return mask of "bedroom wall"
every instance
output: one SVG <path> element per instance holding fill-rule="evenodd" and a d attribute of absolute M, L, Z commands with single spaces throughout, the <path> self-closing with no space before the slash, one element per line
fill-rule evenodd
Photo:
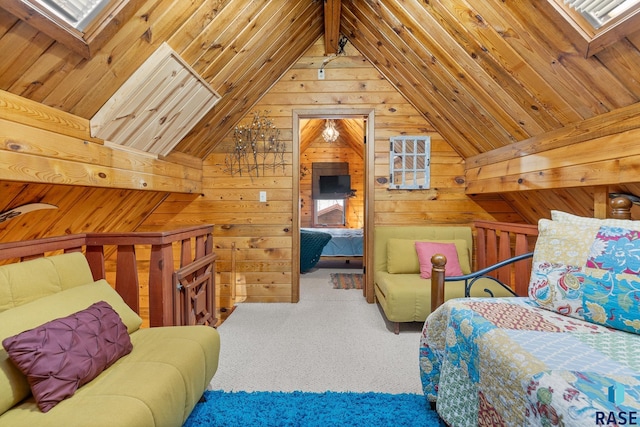
<path fill-rule="evenodd" d="M 323 41 L 319 39 L 251 111 L 268 111 L 287 146 L 285 157 L 288 164 L 284 170 L 268 171 L 261 177 L 233 176 L 225 170 L 225 156 L 233 145 L 230 134 L 221 142 L 219 150 L 206 158 L 203 165 L 203 194 L 186 206 L 180 202 L 180 196 L 170 196 L 147 220 L 141 230 L 208 223 L 215 223 L 214 240 L 219 259 L 217 266 L 220 273 L 222 305 L 229 305 L 229 289 L 231 262 L 231 245 L 235 242 L 237 270 L 246 279 L 248 302 L 290 302 L 294 297 L 292 284 L 299 273 L 292 271 L 293 237 L 293 203 L 299 203 L 299 194 L 293 194 L 293 185 L 292 164 L 292 135 L 294 111 L 332 108 L 337 114 L 354 109 L 372 109 L 375 113 L 375 138 L 368 142 L 375 144 L 375 187 L 372 204 L 376 225 L 449 224 L 468 224 L 476 218 L 493 219 L 490 215 L 464 194 L 464 161 L 376 69 L 347 43 L 346 54 L 326 64 L 324 81 L 317 80 L 317 70 L 325 59 Z M 421 191 L 389 191 L 387 183 L 389 168 L 389 136 L 401 134 L 431 135 L 432 140 L 432 189 Z M 505 203 L 501 204 L 502 219 L 521 220 Z M 259 203 L 259 191 L 267 191 L 267 203 Z M 252 118 L 252 114 L 243 119 L 245 124 Z"/>
<path fill-rule="evenodd" d="M 312 166 L 314 162 L 349 162 L 349 172 L 351 176 L 351 188 L 356 190 L 355 197 L 347 199 L 346 216 L 346 228 L 362 228 L 364 223 L 364 148 L 362 144 L 358 153 L 342 136 L 332 143 L 325 142 L 322 137 L 316 137 L 300 155 L 300 163 L 301 171 L 307 170 L 307 173 L 301 172 L 300 181 L 300 227 L 313 227 L 313 210 L 314 202 L 312 198 Z"/>

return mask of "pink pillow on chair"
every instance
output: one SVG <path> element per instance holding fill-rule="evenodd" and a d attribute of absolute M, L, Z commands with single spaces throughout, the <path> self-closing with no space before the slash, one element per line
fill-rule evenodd
<path fill-rule="evenodd" d="M 415 245 L 420 266 L 420 278 L 427 279 L 431 278 L 432 267 L 431 258 L 434 254 L 442 254 L 448 259 L 445 267 L 447 276 L 459 276 L 463 275 L 455 245 L 456 244 L 450 243 L 420 242 L 416 242 Z"/>

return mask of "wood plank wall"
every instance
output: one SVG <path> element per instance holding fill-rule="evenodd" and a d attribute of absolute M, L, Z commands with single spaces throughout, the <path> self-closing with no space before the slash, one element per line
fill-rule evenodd
<path fill-rule="evenodd" d="M 137 190 L 125 190 L 64 185 L 0 181 L 0 212 L 30 203 L 46 203 L 58 206 L 58 209 L 34 211 L 0 223 L 0 242 L 19 241 L 51 236 L 80 233 L 88 231 L 95 232 L 107 231 L 114 232 L 134 231 L 153 210 L 166 198 L 169 193 Z"/>
<path fill-rule="evenodd" d="M 300 227 L 313 227 L 314 202 L 312 198 L 312 163 L 317 162 L 347 162 L 349 166 L 349 173 L 351 177 L 351 188 L 355 190 L 355 197 L 348 199 L 346 209 L 346 228 L 362 228 L 364 223 L 364 144 L 360 141 L 360 147 L 355 148 L 344 139 L 350 136 L 342 131 L 337 141 L 330 143 L 325 142 L 321 136 L 317 135 L 300 154 L 300 167 L 307 170 L 306 175 L 301 172 L 300 185 Z M 306 145 L 307 141 L 301 141 L 301 145 Z M 364 122 L 360 119 L 360 123 L 364 126 Z"/>
<path fill-rule="evenodd" d="M 465 225 L 476 219 L 493 219 L 490 215 L 465 194 L 464 161 L 412 106 L 348 43 L 345 54 L 327 63 L 324 82 L 317 79 L 317 70 L 325 59 L 323 40 L 319 39 L 263 98 L 253 111 L 267 111 L 281 132 L 281 139 L 287 143 L 287 169 L 256 178 L 232 176 L 225 170 L 225 154 L 232 142 L 228 135 L 215 153 L 205 159 L 203 167 L 203 193 L 194 202 L 184 206 L 176 196 L 170 196 L 147 220 L 141 230 L 165 226 L 215 223 L 214 240 L 220 261 L 222 305 L 229 304 L 229 280 L 231 244 L 236 243 L 238 272 L 245 275 L 249 302 L 287 302 L 292 300 L 292 279 L 297 272 L 292 271 L 292 255 L 293 203 L 298 203 L 299 195 L 293 194 L 292 149 L 293 111 L 331 108 L 337 114 L 354 109 L 372 109 L 375 113 L 375 150 L 375 185 L 374 198 L 375 225 L 443 224 Z M 388 190 L 389 160 L 389 136 L 400 135 L 430 135 L 432 139 L 432 189 L 420 191 Z M 503 203 L 502 213 L 517 222 L 523 219 Z M 259 203 L 259 191 L 267 191 L 267 203 Z M 252 118 L 251 114 L 244 118 L 245 124 Z"/>

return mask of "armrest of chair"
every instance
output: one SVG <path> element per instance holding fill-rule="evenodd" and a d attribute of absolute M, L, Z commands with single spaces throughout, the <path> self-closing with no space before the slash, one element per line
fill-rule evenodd
<path fill-rule="evenodd" d="M 486 278 L 491 279 L 516 296 L 516 293 L 507 285 L 493 276 L 487 274 L 502 267 L 533 257 L 533 252 L 527 253 L 512 257 L 472 273 L 466 275 L 458 276 L 445 277 L 446 256 L 439 254 L 434 254 L 431 259 L 432 264 L 431 287 L 431 310 L 432 312 L 444 303 L 444 290 L 445 282 L 450 281 L 465 281 L 465 297 L 469 297 L 471 288 L 476 281 L 481 278 Z M 485 290 L 490 294 L 492 292 Z"/>

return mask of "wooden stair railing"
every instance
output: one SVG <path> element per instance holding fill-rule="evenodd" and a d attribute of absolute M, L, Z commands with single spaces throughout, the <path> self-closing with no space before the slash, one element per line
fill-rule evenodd
<path fill-rule="evenodd" d="M 495 278 L 499 284 L 506 288 L 505 284 L 510 284 L 509 289 L 514 295 L 523 296 L 527 294 L 531 264 L 530 254 L 535 243 L 534 239 L 538 234 L 538 229 L 536 225 L 486 221 L 477 221 L 473 222 L 476 229 L 476 271 L 467 275 L 445 279 L 445 273 L 446 257 L 440 254 L 435 254 L 432 258 L 431 295 L 431 308 L 432 312 L 444 302 L 444 288 L 446 279 L 465 281 L 465 297 L 469 294 L 470 288 L 479 277 Z M 519 262 L 508 262 L 515 257 Z"/>
<path fill-rule="evenodd" d="M 212 224 L 161 232 L 89 233 L 63 236 L 0 244 L 0 260 L 23 261 L 44 256 L 49 253 L 70 252 L 84 252 L 95 280 L 106 279 L 105 254 L 105 246 L 116 246 L 116 260 L 115 289 L 133 310 L 140 314 L 140 291 L 136 252 L 136 245 L 146 245 L 151 247 L 149 265 L 149 326 L 187 325 L 199 323 L 215 326 L 215 256 L 213 249 Z M 174 244 L 179 246 L 179 266 L 177 270 L 174 266 Z M 191 284 L 185 287 L 184 283 Z"/>
<path fill-rule="evenodd" d="M 490 276 L 494 276 L 493 271 L 498 272 L 494 275 L 501 283 L 516 283 L 512 290 L 517 296 L 526 296 L 531 269 L 531 238 L 537 235 L 537 226 L 533 225 L 485 221 L 476 221 L 475 224 L 478 230 L 476 244 L 477 274 L 482 274 L 483 270 L 492 270 Z M 438 307 L 444 303 L 444 288 L 446 280 L 473 280 L 474 273 L 465 276 L 445 278 L 446 257 L 440 254 L 435 254 L 432 258 L 431 295 L 431 312 L 435 311 Z M 609 203 L 611 210 L 611 217 L 618 219 L 630 219 L 632 203 L 626 196 L 612 198 Z M 505 263 L 501 268 L 493 269 L 496 263 Z M 519 262 L 514 263 L 510 262 L 513 258 L 517 258 Z"/>
<path fill-rule="evenodd" d="M 473 223 L 476 229 L 476 252 L 477 270 L 481 270 L 505 260 L 533 251 L 538 231 L 537 225 L 500 222 L 482 221 L 478 220 Z M 519 296 L 526 296 L 529 282 L 529 274 L 531 270 L 531 258 L 526 260 L 499 268 L 491 275 L 496 277 L 501 283 L 512 283 L 514 292 Z"/>

